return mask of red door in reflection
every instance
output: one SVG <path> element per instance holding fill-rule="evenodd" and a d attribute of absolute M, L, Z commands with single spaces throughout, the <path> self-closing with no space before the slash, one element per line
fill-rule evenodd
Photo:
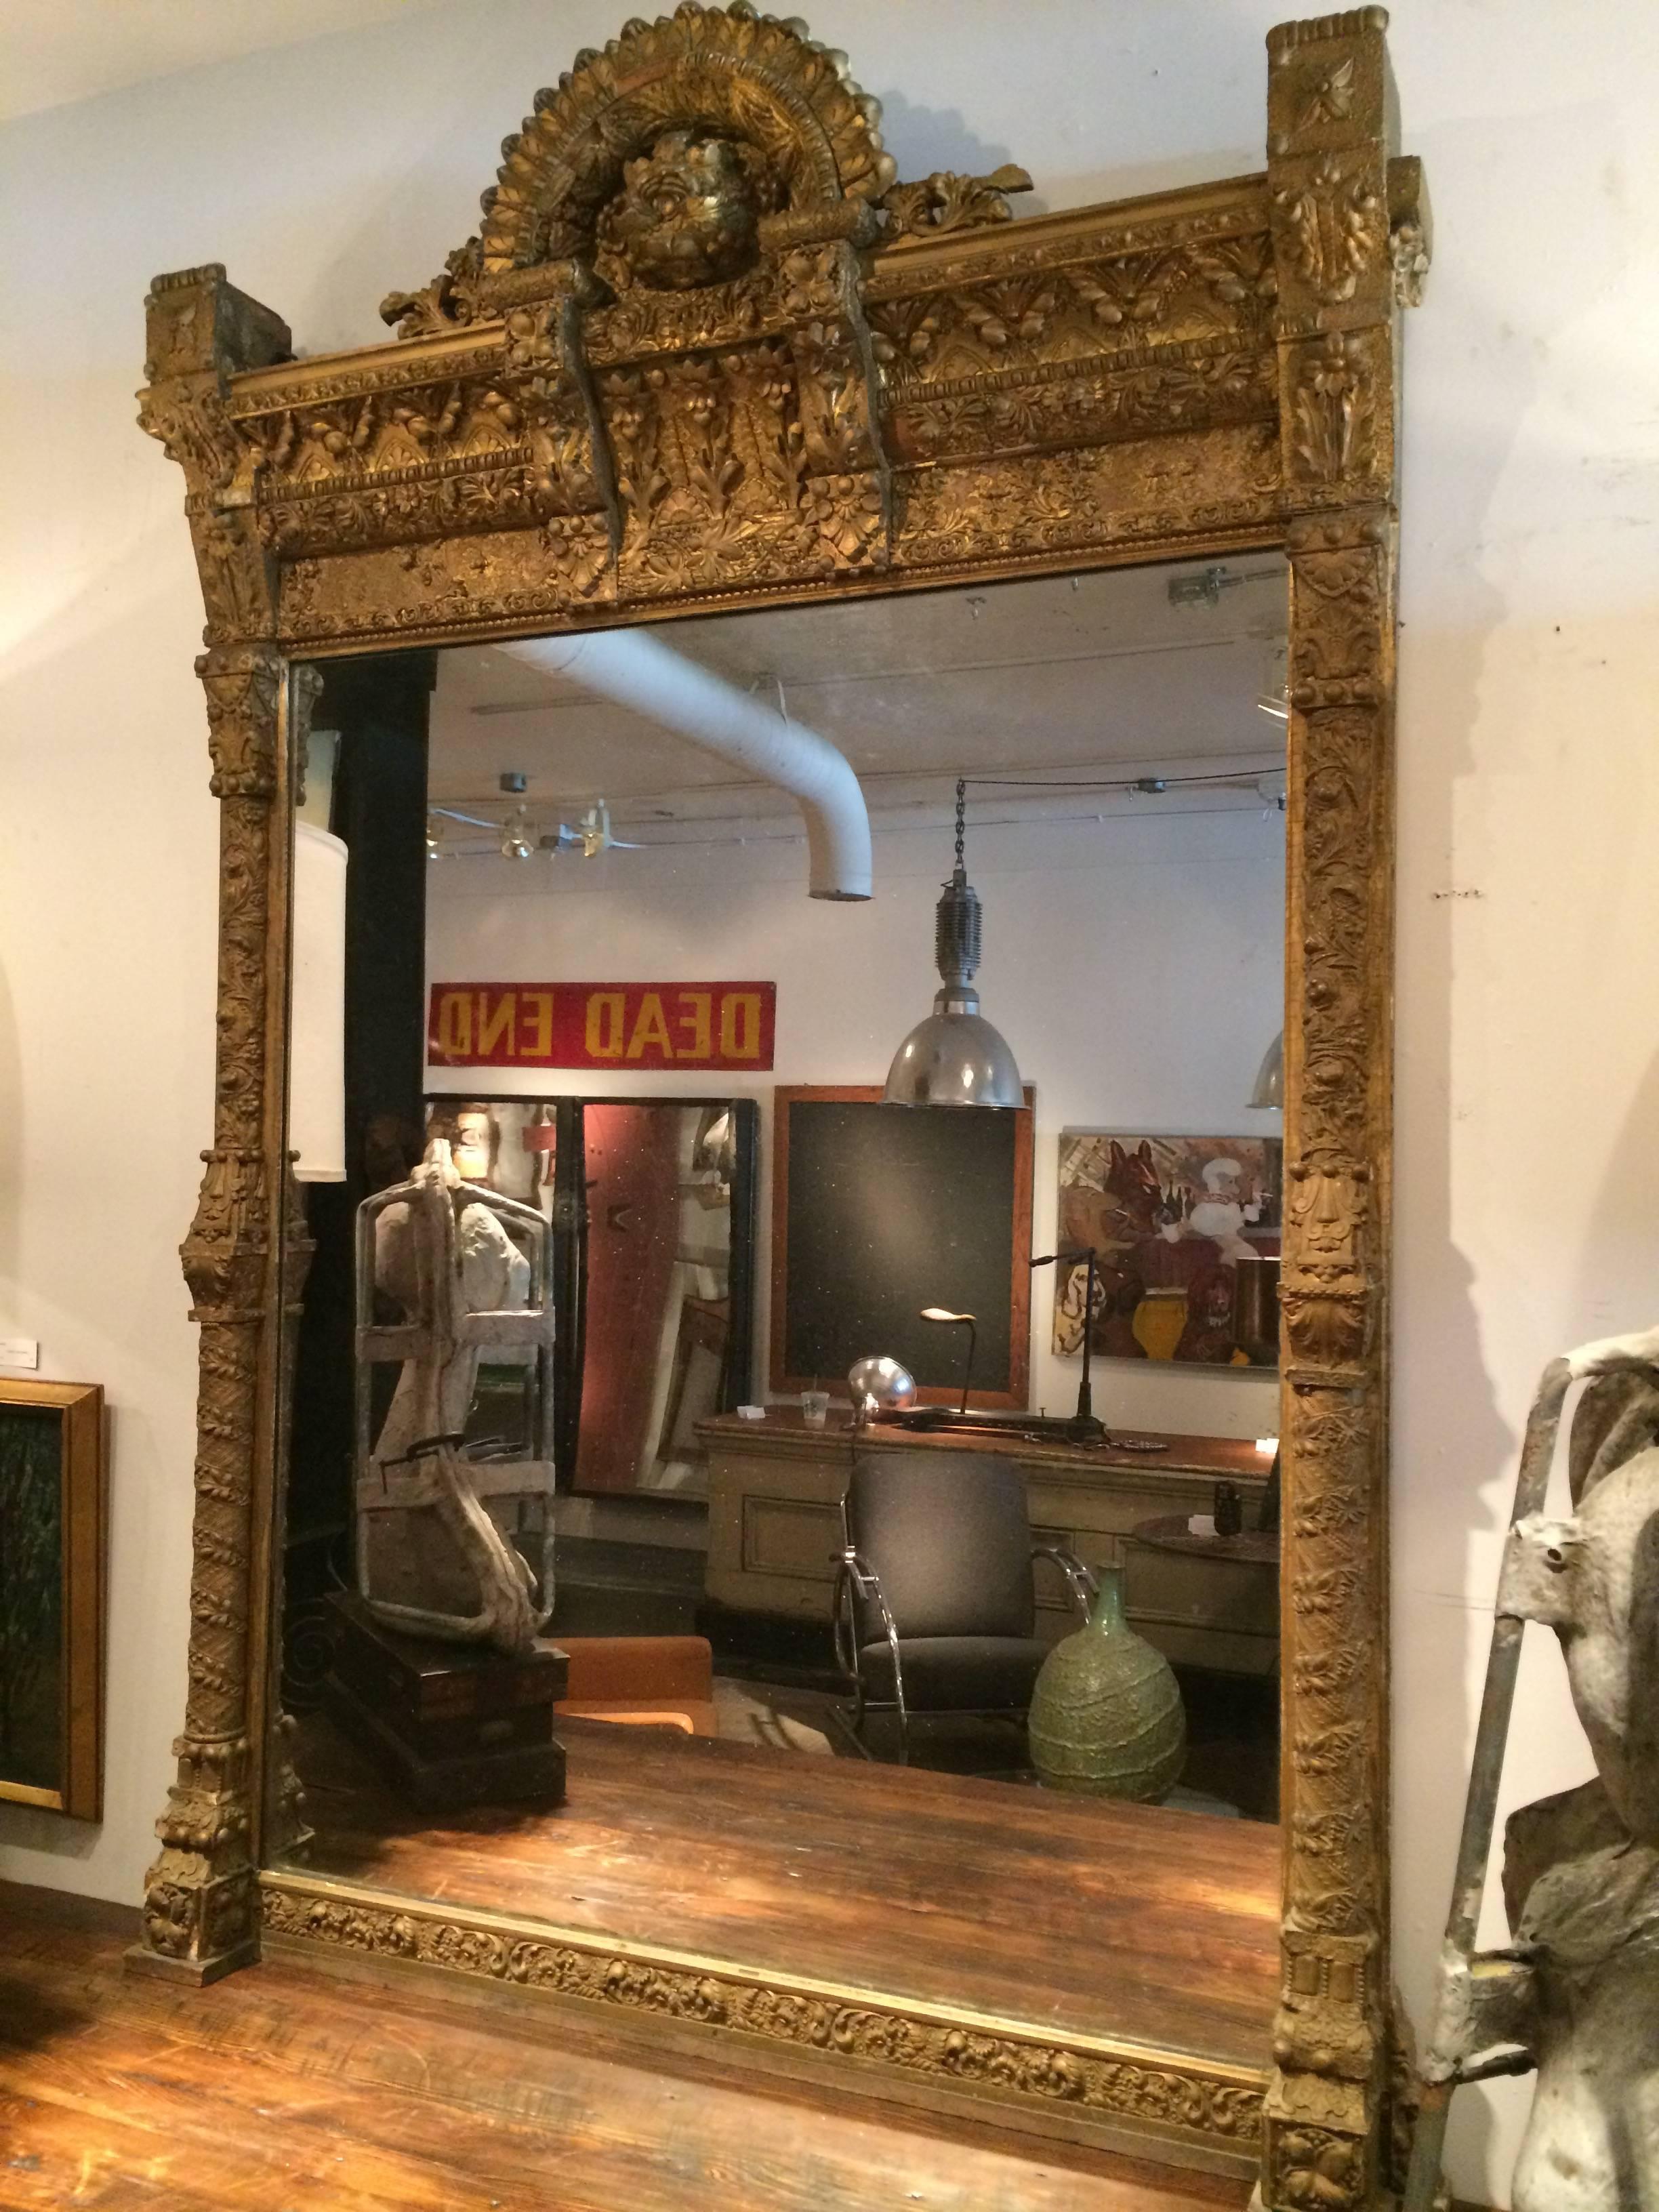
<path fill-rule="evenodd" d="M 589 1103 L 583 1109 L 587 1213 L 585 1329 L 580 1416 L 574 1486 L 583 1492 L 630 1491 L 635 1487 L 650 1422 L 661 1340 L 678 1245 L 678 1115 L 656 1106 Z"/>

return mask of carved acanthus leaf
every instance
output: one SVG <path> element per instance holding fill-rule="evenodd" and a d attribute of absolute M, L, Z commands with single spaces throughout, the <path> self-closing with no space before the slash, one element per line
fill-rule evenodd
<path fill-rule="evenodd" d="M 1274 2128 L 1271 2142 L 1268 2179 L 1273 2193 L 1267 2201 L 1274 2207 L 1310 2208 L 1310 2212 L 1351 2212 L 1363 2202 L 1365 2169 L 1365 2147 L 1363 2141 L 1307 2126 Z"/>
<path fill-rule="evenodd" d="M 471 323 L 479 315 L 478 282 L 481 272 L 481 248 L 476 235 L 447 255 L 444 271 L 416 292 L 390 292 L 380 303 L 380 315 L 404 339 L 442 335 Z"/>
<path fill-rule="evenodd" d="M 1028 172 L 1008 162 L 985 177 L 939 171 L 918 182 L 893 185 L 878 203 L 885 219 L 883 243 L 900 246 L 947 233 L 1006 222 L 1012 216 L 1007 196 L 1033 190 Z"/>
<path fill-rule="evenodd" d="M 1371 159 L 1346 163 L 1336 154 L 1326 154 L 1299 183 L 1281 187 L 1274 195 L 1275 211 L 1288 236 L 1291 261 L 1298 278 L 1316 300 L 1328 307 L 1353 299 L 1363 273 L 1382 252 L 1387 227 L 1384 199 L 1373 185 Z"/>

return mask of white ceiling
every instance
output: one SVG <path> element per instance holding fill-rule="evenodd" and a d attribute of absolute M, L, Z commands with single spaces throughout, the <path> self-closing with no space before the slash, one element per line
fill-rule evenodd
<path fill-rule="evenodd" d="M 422 4 L 422 0 L 3 0 L 4 68 L 0 68 L 0 120 L 89 98 L 178 71 L 409 15 Z"/>
<path fill-rule="evenodd" d="M 1013 769 L 1145 771 L 1167 764 L 1258 763 L 1279 750 L 1283 731 L 1255 705 L 1269 682 L 1268 655 L 1286 629 L 1284 563 L 1267 554 L 1234 560 L 1228 572 L 1243 580 L 1211 604 L 1171 605 L 1170 577 L 1199 573 L 1191 566 L 1094 573 L 674 622 L 654 633 L 678 652 L 773 702 L 781 691 L 787 715 L 837 744 L 864 781 L 872 805 L 915 796 L 928 781 Z M 430 788 L 434 803 L 500 807 L 501 773 L 524 773 L 532 810 L 564 818 L 603 797 L 622 821 L 778 811 L 777 793 L 742 781 L 720 759 L 561 678 L 527 667 L 499 647 L 477 646 L 441 654 L 433 714 Z"/>

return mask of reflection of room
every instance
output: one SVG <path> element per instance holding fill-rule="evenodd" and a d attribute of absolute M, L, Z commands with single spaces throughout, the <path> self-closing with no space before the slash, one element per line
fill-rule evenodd
<path fill-rule="evenodd" d="M 674 624 L 651 639 L 471 648 L 327 673 L 307 808 L 348 842 L 347 1183 L 312 1185 L 314 1258 L 298 1348 L 285 1680 L 318 1873 L 546 1923 L 725 1953 L 928 1999 L 945 1985 L 1087 2030 L 1099 1929 L 1154 2020 L 1180 2015 L 1198 1934 L 1170 1921 L 1169 1887 L 1229 1869 L 1208 1926 L 1232 1963 L 1177 2039 L 1207 2061 L 1256 2064 L 1277 1887 L 1279 1112 L 1259 1087 L 1282 1021 L 1285 568 L 1261 555 L 1217 569 L 1099 572 Z M 975 988 L 1012 1106 L 884 1103 L 889 1064 L 933 1005 L 969 1006 Z M 398 1449 L 359 1446 L 354 1513 L 332 1395 L 351 1350 L 337 1323 L 342 1227 L 428 1219 L 434 1255 L 416 1266 L 363 1232 L 357 1345 L 381 1361 L 357 1396 Z M 411 1444 L 392 1419 L 418 1354 L 466 1399 Z M 963 1932 L 1004 1912 L 1009 1850 L 1031 1861 L 1003 1955 L 975 1981 Z M 958 1899 L 936 1925 L 896 1911 L 949 1837 Z M 834 1878 L 812 1911 L 797 1885 L 807 1837 Z M 411 1639 L 386 1594 L 453 1627 Z M 455 1590 L 472 1571 L 495 1592 L 471 1612 Z M 711 1820 L 736 1854 L 710 1866 Z"/>
<path fill-rule="evenodd" d="M 1188 1738 L 1184 1772 L 1157 1794 L 1192 1810 L 1274 1819 L 1275 1540 L 1267 1492 L 1276 1403 L 1277 1114 L 1249 1103 L 1280 1013 L 1283 563 L 1261 556 L 1218 571 L 1098 574 L 674 625 L 672 648 L 744 702 L 836 745 L 857 770 L 869 819 L 874 895 L 866 902 L 807 897 L 808 839 L 794 797 L 563 670 L 559 648 L 473 648 L 438 657 L 430 703 L 425 978 L 433 1000 L 423 1133 L 446 1142 L 460 1176 L 540 1214 L 555 1248 L 556 1638 L 585 1651 L 569 1698 L 770 1748 L 1022 1780 L 1033 1773 L 1024 1717 L 1042 1656 L 1077 1630 L 1097 1576 L 1124 1577 L 1127 1625 L 1176 1666 Z M 908 1700 L 836 1646 L 832 1616 L 868 1611 L 836 1566 L 850 1470 L 931 1450 L 959 1456 L 964 1500 L 973 1446 L 1012 1467 L 1027 1551 L 1024 1668 L 933 1682 L 913 1655 Z M 885 1065 L 933 994 L 933 909 L 959 828 L 984 921 L 979 988 L 1033 1102 L 1019 1115 L 879 1105 Z M 974 1309 L 975 1409 L 1048 1417 L 1051 1435 L 852 1434 L 846 1370 L 863 1354 L 898 1354 L 933 1405 L 962 1405 L 963 1333 L 921 1317 Z M 525 1366 L 487 1354 L 479 1362 L 464 1454 L 529 1453 Z M 1091 1459 L 1060 1424 L 1078 1402 L 1085 1285 L 1093 1282 L 1092 1395 L 1104 1439 Z M 290 1578 L 314 1597 L 318 1560 Z"/>

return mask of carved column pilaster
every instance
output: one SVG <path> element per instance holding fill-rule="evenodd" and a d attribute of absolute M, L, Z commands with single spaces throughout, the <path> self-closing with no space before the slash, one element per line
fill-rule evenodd
<path fill-rule="evenodd" d="M 269 1027 L 270 892 L 283 662 L 272 647 L 223 647 L 202 656 L 197 668 L 206 689 L 215 794 L 221 802 L 221 886 L 215 1127 L 195 1217 L 180 1253 L 200 1332 L 200 1382 L 187 1695 L 184 1732 L 174 1745 L 179 1771 L 156 1830 L 164 1848 L 146 1877 L 146 1950 L 196 1978 L 207 1979 L 252 1957 L 256 1941 L 250 1852 L 254 1751 L 250 1743 L 250 1583 L 254 1565 L 253 1488 L 273 1248 L 282 1213 L 267 1159 L 265 1097 Z"/>
<path fill-rule="evenodd" d="M 266 1613 L 254 1583 L 270 1571 L 269 1517 L 255 1478 L 273 1415 L 280 1286 L 274 1243 L 296 1210 L 285 1205 L 278 1073 L 286 974 L 283 904 L 288 877 L 282 815 L 285 662 L 275 646 L 276 568 L 254 526 L 252 459 L 227 420 L 226 390 L 234 374 L 286 358 L 289 336 L 280 319 L 228 284 L 216 264 L 156 279 L 148 299 L 147 375 L 140 419 L 182 469 L 206 612 L 208 651 L 196 665 L 206 694 L 213 793 L 221 803 L 220 893 L 214 1131 L 197 1210 L 180 1255 L 201 1334 L 188 1679 L 184 1730 L 174 1744 L 179 1771 L 156 1830 L 163 1848 L 147 1877 L 141 1966 L 202 1982 L 252 1958 L 258 1947 L 252 1856 L 262 1778 L 253 1731 L 264 1724 L 252 1639 Z M 296 738 L 312 694 L 297 684 L 285 725 Z"/>
<path fill-rule="evenodd" d="M 1269 197 L 1277 276 L 1281 441 L 1291 570 L 1285 1184 L 1281 1428 L 1286 1472 L 1283 1659 L 1287 1721 L 1283 1982 L 1266 2120 L 1262 2201 L 1271 2212 L 1372 2202 L 1387 2061 L 1388 1779 L 1384 1756 L 1388 1678 L 1385 1297 L 1390 1131 L 1395 275 L 1389 242 L 1385 11 L 1370 9 L 1281 27 L 1269 35 Z"/>

